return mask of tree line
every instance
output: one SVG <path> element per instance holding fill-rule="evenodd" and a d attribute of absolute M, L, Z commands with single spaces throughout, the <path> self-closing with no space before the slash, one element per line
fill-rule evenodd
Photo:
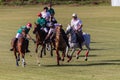
<path fill-rule="evenodd" d="M 0 0 L 0 4 L 3 5 L 20 5 L 33 4 L 45 4 L 49 3 L 58 4 L 74 4 L 72 3 L 84 5 L 87 4 L 95 4 L 106 3 L 110 3 L 111 0 Z"/>

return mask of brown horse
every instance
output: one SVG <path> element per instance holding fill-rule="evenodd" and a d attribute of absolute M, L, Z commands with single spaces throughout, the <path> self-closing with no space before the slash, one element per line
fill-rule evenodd
<path fill-rule="evenodd" d="M 56 44 L 55 49 L 56 47 L 57 60 L 57 65 L 60 65 L 59 62 L 61 59 L 59 52 L 60 51 L 62 51 L 62 61 L 64 61 L 65 54 L 66 52 L 66 48 L 67 46 L 65 40 L 63 38 L 64 35 L 62 35 L 62 30 L 63 32 L 62 25 L 61 25 L 57 27 L 56 30 L 56 35 L 55 40 Z"/>
<path fill-rule="evenodd" d="M 22 34 L 21 37 L 20 36 L 15 44 L 14 42 L 15 38 L 12 39 L 11 44 L 14 45 L 13 48 L 14 53 L 16 61 L 16 66 L 20 66 L 19 65 L 18 61 L 20 61 L 20 55 L 22 58 L 22 66 L 25 67 L 26 63 L 25 62 L 25 58 L 26 46 L 26 42 L 25 38 L 26 40 L 25 35 Z M 17 55 L 17 53 L 18 53 L 18 54 Z"/>
<path fill-rule="evenodd" d="M 36 48 L 35 51 L 37 53 L 38 52 L 38 47 L 40 45 L 42 46 L 41 53 L 40 53 L 40 56 L 42 58 L 42 54 L 44 50 L 44 55 L 46 55 L 46 45 L 44 41 L 47 35 L 47 33 L 44 30 L 40 29 L 40 26 L 38 24 L 35 23 L 34 30 L 33 30 L 33 34 L 35 34 L 36 37 Z M 40 62 L 39 62 L 39 56 L 37 57 L 38 63 L 40 65 Z M 51 56 L 52 56 L 52 51 L 51 51 Z M 52 50 L 52 49 L 51 50 Z"/>

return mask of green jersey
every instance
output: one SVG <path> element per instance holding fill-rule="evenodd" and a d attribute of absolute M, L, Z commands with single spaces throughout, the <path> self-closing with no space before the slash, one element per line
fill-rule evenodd
<path fill-rule="evenodd" d="M 38 23 L 41 27 L 45 27 L 46 26 L 46 22 L 45 18 L 41 18 L 43 17 L 37 19 L 37 25 Z"/>
<path fill-rule="evenodd" d="M 31 29 L 29 29 L 25 26 L 23 26 L 19 28 L 17 32 L 18 33 L 20 33 L 21 34 L 24 29 L 25 31 L 25 33 L 28 34 L 30 30 Z"/>
<path fill-rule="evenodd" d="M 47 11 L 52 15 L 56 13 L 55 12 L 53 8 L 51 8 Z"/>

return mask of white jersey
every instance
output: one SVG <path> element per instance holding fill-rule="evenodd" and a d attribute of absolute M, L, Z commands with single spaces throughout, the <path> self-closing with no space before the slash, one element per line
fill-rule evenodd
<path fill-rule="evenodd" d="M 72 19 L 71 22 L 71 26 L 73 26 L 75 30 L 78 30 L 78 26 L 81 26 L 82 25 L 82 21 L 78 18 L 76 20 Z M 80 32 L 82 30 L 82 26 L 79 30 Z"/>
<path fill-rule="evenodd" d="M 50 34 L 55 32 L 57 27 L 61 25 L 62 24 L 57 23 L 55 25 L 54 23 L 54 28 L 50 28 L 49 32 L 48 33 L 49 36 Z"/>
<path fill-rule="evenodd" d="M 49 17 L 50 17 L 50 13 L 48 12 L 42 11 L 41 13 L 43 18 L 45 18 L 45 19 Z"/>
<path fill-rule="evenodd" d="M 22 34 L 21 33 L 17 33 L 16 36 L 16 38 L 18 38 L 22 37 Z"/>

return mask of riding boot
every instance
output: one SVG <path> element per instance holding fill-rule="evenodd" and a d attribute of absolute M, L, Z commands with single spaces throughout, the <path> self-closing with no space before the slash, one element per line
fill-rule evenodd
<path fill-rule="evenodd" d="M 77 40 L 79 44 L 80 49 L 82 49 L 82 43 L 81 36 L 77 33 L 76 32 Z"/>
<path fill-rule="evenodd" d="M 18 38 L 15 38 L 15 40 L 13 42 L 12 49 L 11 47 L 10 51 L 13 51 L 13 49 L 16 45 Z"/>
<path fill-rule="evenodd" d="M 30 50 L 28 48 L 29 44 L 29 40 L 27 38 L 26 40 L 26 53 L 30 52 Z"/>
<path fill-rule="evenodd" d="M 80 49 L 82 50 L 83 48 L 82 47 L 82 43 L 79 41 L 78 41 Z"/>

